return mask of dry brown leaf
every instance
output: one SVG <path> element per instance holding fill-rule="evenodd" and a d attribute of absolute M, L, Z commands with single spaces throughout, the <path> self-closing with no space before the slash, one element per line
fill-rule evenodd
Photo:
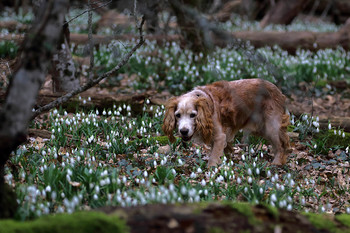
<path fill-rule="evenodd" d="M 81 185 L 81 183 L 80 182 L 70 181 L 69 183 L 74 187 L 80 187 Z"/>

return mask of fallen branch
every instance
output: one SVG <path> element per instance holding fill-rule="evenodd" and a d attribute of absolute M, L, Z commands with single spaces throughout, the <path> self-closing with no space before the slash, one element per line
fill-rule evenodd
<path fill-rule="evenodd" d="M 142 17 L 141 22 L 138 26 L 139 34 L 139 40 L 138 42 L 123 58 L 113 69 L 101 75 L 94 79 L 90 79 L 86 84 L 64 95 L 52 102 L 46 105 L 41 107 L 38 109 L 33 113 L 32 118 L 33 119 L 37 116 L 43 112 L 47 111 L 67 101 L 74 96 L 78 94 L 87 90 L 97 84 L 102 80 L 108 77 L 114 73 L 120 70 L 128 61 L 130 57 L 134 54 L 137 49 L 139 49 L 144 42 L 145 41 L 142 28 L 144 23 L 144 17 Z"/>

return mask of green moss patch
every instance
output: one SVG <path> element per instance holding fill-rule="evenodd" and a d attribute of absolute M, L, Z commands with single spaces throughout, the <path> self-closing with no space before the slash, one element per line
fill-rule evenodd
<path fill-rule="evenodd" d="M 314 135 L 315 139 L 318 139 L 323 141 L 324 142 L 324 146 L 330 148 L 335 146 L 339 146 L 345 148 L 348 146 L 349 146 L 350 138 L 350 133 L 344 132 L 345 136 L 346 137 L 341 137 L 343 136 L 338 134 L 338 129 L 334 135 L 334 130 L 326 130 L 328 131 L 321 132 L 317 134 Z"/>
<path fill-rule="evenodd" d="M 342 215 L 337 215 L 336 214 L 335 219 L 344 225 L 350 228 L 350 215 L 348 214 L 340 214 Z"/>
<path fill-rule="evenodd" d="M 280 220 L 279 219 L 279 212 L 277 208 L 270 205 L 263 203 L 265 204 L 262 204 L 267 211 L 267 212 L 273 216 L 276 221 Z"/>
<path fill-rule="evenodd" d="M 337 228 L 336 229 L 336 225 L 333 220 L 329 215 L 323 214 L 307 213 L 303 213 L 303 215 L 305 215 L 313 226 L 320 230 L 327 230 L 331 232 L 336 232 Z"/>
<path fill-rule="evenodd" d="M 253 225 L 258 223 L 261 221 L 257 219 L 256 220 L 255 215 L 252 209 L 253 208 L 251 204 L 247 203 L 238 203 L 240 202 L 231 203 L 227 202 L 226 204 L 228 205 L 237 211 L 241 214 L 247 217 L 248 218 L 248 222 Z"/>
<path fill-rule="evenodd" d="M 166 136 L 157 136 L 159 137 L 154 137 L 154 138 L 159 144 L 160 145 L 165 145 L 169 143 L 168 137 Z"/>
<path fill-rule="evenodd" d="M 111 232 L 115 233 L 124 232 L 129 232 L 124 222 L 116 216 L 109 216 L 103 213 L 97 212 L 77 212 L 72 214 L 60 214 L 53 216 L 45 216 L 33 221 L 22 222 L 11 220 L 4 220 L 0 221 L 0 233 L 46 233 L 44 232 L 53 233 L 58 233 L 62 232 L 69 233 L 90 233 L 97 232 L 102 233 L 106 232 L 107 233 Z"/>

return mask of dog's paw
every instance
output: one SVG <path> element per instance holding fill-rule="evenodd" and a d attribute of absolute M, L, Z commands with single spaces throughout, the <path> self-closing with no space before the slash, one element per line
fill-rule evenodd
<path fill-rule="evenodd" d="M 272 164 L 273 165 L 278 166 L 282 166 L 286 164 L 286 163 L 287 162 L 282 159 L 276 157 L 273 161 Z"/>
<path fill-rule="evenodd" d="M 213 167 L 217 167 L 220 163 L 221 165 L 221 160 L 219 159 L 220 160 L 214 159 L 209 158 L 208 164 L 208 168 Z"/>

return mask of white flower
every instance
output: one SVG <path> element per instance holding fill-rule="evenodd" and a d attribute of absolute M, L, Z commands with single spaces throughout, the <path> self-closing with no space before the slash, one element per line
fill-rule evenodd
<path fill-rule="evenodd" d="M 241 184 L 241 178 L 239 176 L 237 179 L 237 183 L 240 184 Z"/>
<path fill-rule="evenodd" d="M 197 173 L 202 173 L 202 170 L 199 166 L 197 169 Z"/>
<path fill-rule="evenodd" d="M 259 175 L 260 173 L 260 169 L 258 168 L 256 168 L 256 174 Z"/>
<path fill-rule="evenodd" d="M 270 198 L 270 199 L 272 202 L 276 202 L 277 200 L 277 198 L 275 194 L 272 194 Z"/>
<path fill-rule="evenodd" d="M 206 181 L 203 179 L 202 178 L 201 184 L 202 186 L 206 186 Z"/>
<path fill-rule="evenodd" d="M 248 183 L 252 183 L 252 179 L 249 175 L 248 179 Z"/>
<path fill-rule="evenodd" d="M 263 194 L 263 188 L 260 188 L 259 191 L 260 194 Z"/>
<path fill-rule="evenodd" d="M 267 177 L 271 177 L 271 173 L 269 169 L 267 172 Z"/>
<path fill-rule="evenodd" d="M 247 173 L 249 174 L 247 175 L 252 175 L 252 171 L 249 167 Z"/>
<path fill-rule="evenodd" d="M 195 177 L 196 179 L 196 175 L 193 171 L 190 176 L 190 178 L 194 179 Z"/>
<path fill-rule="evenodd" d="M 51 188 L 49 184 L 45 189 L 46 191 L 47 192 L 51 192 Z"/>

